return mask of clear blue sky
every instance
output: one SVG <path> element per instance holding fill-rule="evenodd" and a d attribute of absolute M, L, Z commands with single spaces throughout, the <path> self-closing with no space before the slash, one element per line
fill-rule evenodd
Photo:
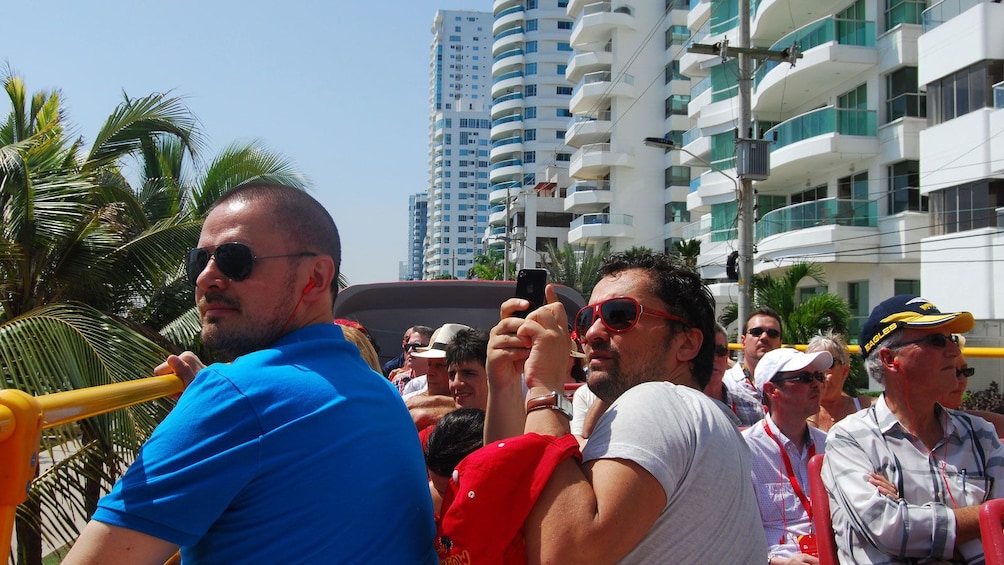
<path fill-rule="evenodd" d="M 6 3 L 1 11 L 6 24 L 0 39 L 0 58 L 23 77 L 29 91 L 60 88 L 71 120 L 89 142 L 125 92 L 134 97 L 169 90 L 184 97 L 210 139 L 209 157 L 234 141 L 260 140 L 265 146 L 292 159 L 310 181 L 312 194 L 326 206 L 340 228 L 343 242 L 343 271 L 351 283 L 397 280 L 399 262 L 407 259 L 407 195 L 425 191 L 427 184 L 430 28 L 436 9 L 491 10 L 491 0 L 400 0 L 395 2 L 182 0 L 171 3 L 117 0 L 100 2 Z"/>

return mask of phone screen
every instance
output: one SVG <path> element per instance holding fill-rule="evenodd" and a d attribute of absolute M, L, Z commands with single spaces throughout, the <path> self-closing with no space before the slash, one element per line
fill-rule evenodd
<path fill-rule="evenodd" d="M 545 304 L 545 288 L 547 284 L 547 280 L 548 272 L 543 269 L 522 269 L 517 273 L 516 293 L 516 297 L 528 300 L 531 304 L 530 309 L 514 312 L 514 316 L 525 318 L 528 313 Z"/>

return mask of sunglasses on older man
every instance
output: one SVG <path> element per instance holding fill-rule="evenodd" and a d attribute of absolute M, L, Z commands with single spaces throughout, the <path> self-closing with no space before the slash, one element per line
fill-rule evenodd
<path fill-rule="evenodd" d="M 825 380 L 825 375 L 820 372 L 814 372 L 804 371 L 790 376 L 776 377 L 771 380 L 774 382 L 797 382 L 805 384 L 809 384 L 814 380 L 822 384 Z"/>
<path fill-rule="evenodd" d="M 631 297 L 616 297 L 583 307 L 575 316 L 574 329 L 579 340 L 584 339 L 586 333 L 598 317 L 607 330 L 614 333 L 620 333 L 627 332 L 635 326 L 643 314 L 654 316 L 683 324 L 688 326 L 690 325 L 685 319 L 670 313 L 650 308 L 643 307 L 637 300 Z"/>
<path fill-rule="evenodd" d="M 949 342 L 959 345 L 959 337 L 955 334 L 950 334 L 932 333 L 917 339 L 903 342 L 892 345 L 889 348 L 900 348 L 916 344 L 927 344 L 939 348 L 945 348 Z"/>
<path fill-rule="evenodd" d="M 186 259 L 186 271 L 189 283 L 195 287 L 198 278 L 208 265 L 210 258 L 214 260 L 219 271 L 232 281 L 242 281 L 250 277 L 255 263 L 260 260 L 279 258 L 317 256 L 316 252 L 301 252 L 289 254 L 266 256 L 256 256 L 248 245 L 237 242 L 220 244 L 212 253 L 203 248 L 194 248 L 189 250 Z"/>

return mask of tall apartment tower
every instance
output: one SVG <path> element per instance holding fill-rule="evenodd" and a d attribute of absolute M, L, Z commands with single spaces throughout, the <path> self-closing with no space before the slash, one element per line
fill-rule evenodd
<path fill-rule="evenodd" d="M 680 155 L 642 144 L 645 137 L 681 136 L 691 126 L 685 110 L 690 90 L 690 79 L 679 74 L 679 60 L 688 36 L 686 3 L 674 0 L 641 2 L 570 0 L 567 11 L 575 21 L 570 40 L 574 53 L 565 75 L 574 86 L 569 108 L 574 116 L 564 138 L 573 151 L 568 172 L 573 180 L 565 198 L 565 209 L 576 214 L 568 236 L 570 243 L 596 245 L 608 243 L 615 252 L 636 246 L 671 252 L 689 218 L 686 205 L 691 179 L 691 169 L 680 165 Z"/>
<path fill-rule="evenodd" d="M 471 11 L 437 11 L 433 22 L 430 65 L 430 126 L 428 210 L 428 225 L 422 279 L 445 277 L 466 278 L 483 246 L 482 239 L 488 224 L 488 168 L 491 92 L 492 13 Z"/>
<path fill-rule="evenodd" d="M 428 235 L 428 193 L 417 193 L 409 197 L 408 220 L 408 258 L 405 269 L 401 274 L 401 280 L 423 280 L 425 242 Z"/>
<path fill-rule="evenodd" d="M 489 226 L 485 233 L 487 251 L 503 251 L 519 267 L 534 267 L 540 264 L 540 255 L 548 245 L 561 246 L 566 240 L 571 215 L 564 208 L 563 198 L 567 184 L 567 167 L 571 152 L 563 143 L 570 116 L 569 105 L 572 89 L 565 77 L 571 51 L 570 38 L 572 22 L 566 11 L 567 0 L 495 0 L 493 5 L 491 87 L 490 209 Z"/>

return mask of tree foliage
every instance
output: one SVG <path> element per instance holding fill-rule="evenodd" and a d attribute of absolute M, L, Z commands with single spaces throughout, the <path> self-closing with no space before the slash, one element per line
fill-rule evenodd
<path fill-rule="evenodd" d="M 559 283 L 574 289 L 587 298 L 591 295 L 593 288 L 599 280 L 599 269 L 603 261 L 610 253 L 610 243 L 605 243 L 599 247 L 590 245 L 573 246 L 567 243 L 560 249 L 549 243 L 546 248 L 546 253 L 542 258 L 542 267 L 548 271 L 551 282 Z"/>

